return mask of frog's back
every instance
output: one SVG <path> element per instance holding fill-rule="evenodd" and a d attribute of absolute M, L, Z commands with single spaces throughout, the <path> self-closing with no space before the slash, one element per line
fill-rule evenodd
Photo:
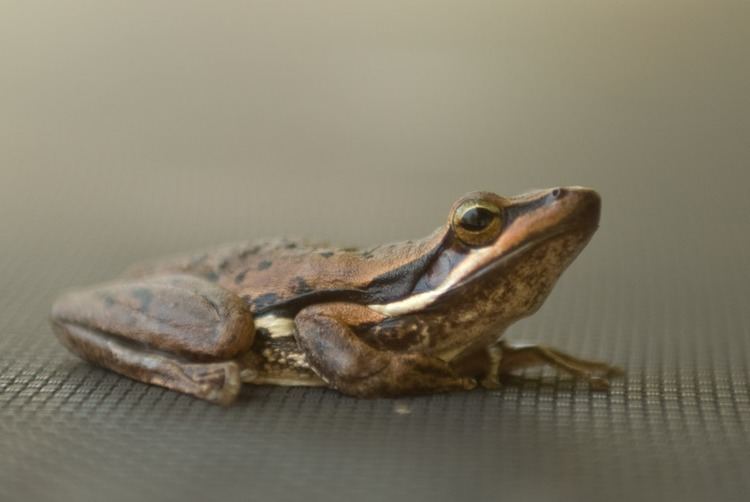
<path fill-rule="evenodd" d="M 246 299 L 255 311 L 260 305 L 256 298 L 279 299 L 306 292 L 309 277 L 305 277 L 304 270 L 311 257 L 317 255 L 322 258 L 335 255 L 343 251 L 335 249 L 329 249 L 325 244 L 285 238 L 286 239 L 267 239 L 235 243 L 196 252 L 168 257 L 160 260 L 136 264 L 123 274 L 128 277 L 140 277 L 173 274 L 186 274 L 199 277 L 211 282 L 216 283 Z M 293 276 L 296 280 L 293 284 L 289 280 L 289 276 Z"/>
<path fill-rule="evenodd" d="M 372 291 L 373 284 L 384 283 L 379 291 L 385 291 L 393 271 L 401 262 L 406 268 L 425 255 L 425 249 L 436 245 L 430 240 L 393 244 L 363 250 L 332 247 L 326 244 L 285 238 L 251 241 L 227 245 L 211 250 L 174 257 L 152 263 L 137 265 L 126 272 L 129 277 L 138 277 L 171 274 L 187 274 L 197 276 L 218 284 L 241 297 L 249 304 L 253 312 L 263 311 L 280 304 L 299 308 L 309 299 L 332 301 L 368 296 L 368 288 Z M 400 292 L 388 291 L 393 295 Z"/>

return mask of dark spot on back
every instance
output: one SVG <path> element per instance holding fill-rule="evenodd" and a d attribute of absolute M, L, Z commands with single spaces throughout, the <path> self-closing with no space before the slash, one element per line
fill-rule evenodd
<path fill-rule="evenodd" d="M 242 271 L 236 275 L 234 280 L 235 284 L 241 284 L 244 280 L 248 271 L 247 269 Z"/>
<path fill-rule="evenodd" d="M 258 265 L 258 270 L 263 270 L 267 269 L 272 266 L 272 261 L 268 260 L 262 260 Z"/>
<path fill-rule="evenodd" d="M 219 274 L 215 271 L 209 271 L 204 274 L 203 273 L 203 277 L 209 281 L 214 282 L 216 282 L 219 278 Z"/>
<path fill-rule="evenodd" d="M 242 251 L 238 256 L 238 258 L 243 259 L 244 259 L 250 256 L 257 254 L 260 249 L 260 246 L 256 245 L 256 246 L 251 247 Z"/>
<path fill-rule="evenodd" d="M 293 280 L 293 284 L 292 289 L 295 294 L 303 294 L 308 293 L 313 291 L 313 288 L 307 283 L 303 277 L 296 276 Z"/>
<path fill-rule="evenodd" d="M 153 298 L 153 293 L 149 289 L 145 288 L 137 288 L 132 291 L 132 296 L 141 302 L 140 310 L 144 311 L 148 310 Z"/>
<path fill-rule="evenodd" d="M 334 255 L 334 252 L 330 251 L 322 251 L 324 252 L 320 252 L 319 255 L 325 258 L 328 258 Z"/>
<path fill-rule="evenodd" d="M 298 244 L 294 242 L 290 242 L 284 245 L 286 246 L 283 246 L 287 249 L 293 249 L 297 248 Z"/>

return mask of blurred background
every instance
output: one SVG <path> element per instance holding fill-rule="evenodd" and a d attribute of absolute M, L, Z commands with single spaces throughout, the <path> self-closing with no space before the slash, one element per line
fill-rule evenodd
<path fill-rule="evenodd" d="M 0 465 L 0 500 L 183 500 L 236 497 L 278 500 L 447 500 L 451 499 L 590 500 L 743 500 L 750 489 L 746 474 L 750 456 L 750 313 L 750 246 L 747 188 L 750 159 L 750 6 L 747 1 L 482 1 L 96 2 L 0 2 Z M 442 223 L 454 198 L 477 188 L 510 195 L 530 189 L 568 184 L 595 186 L 605 201 L 600 231 L 537 314 L 508 332 L 512 340 L 546 343 L 579 355 L 610 360 L 629 372 L 604 395 L 549 372 L 544 379 L 496 391 L 396 400 L 357 401 L 323 390 L 249 388 L 234 408 L 222 409 L 96 369 L 67 354 L 52 336 L 46 319 L 52 299 L 61 289 L 109 279 L 134 261 L 230 241 L 280 234 L 307 236 L 349 245 L 369 245 L 423 236 Z"/>

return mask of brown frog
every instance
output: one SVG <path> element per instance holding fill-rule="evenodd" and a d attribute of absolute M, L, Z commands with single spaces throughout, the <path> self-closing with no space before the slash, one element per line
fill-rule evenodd
<path fill-rule="evenodd" d="M 513 347 L 500 340 L 507 326 L 538 309 L 563 271 L 586 245 L 598 226 L 601 199 L 594 190 L 568 186 L 506 198 L 487 192 L 470 193 L 454 203 L 446 223 L 425 239 L 362 249 L 341 249 L 290 240 L 259 241 L 229 246 L 212 251 L 135 267 L 116 281 L 65 294 L 53 306 L 51 320 L 55 332 L 64 345 L 82 358 L 137 380 L 158 385 L 225 405 L 236 399 L 242 383 L 327 386 L 353 396 L 369 397 L 473 389 L 478 383 L 490 389 L 497 386 L 502 376 L 533 365 L 549 365 L 590 382 L 595 389 L 604 389 L 617 370 L 605 363 L 582 360 L 544 346 Z"/>

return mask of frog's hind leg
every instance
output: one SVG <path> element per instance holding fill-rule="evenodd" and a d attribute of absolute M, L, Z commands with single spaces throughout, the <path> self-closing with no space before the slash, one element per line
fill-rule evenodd
<path fill-rule="evenodd" d="M 141 382 L 158 385 L 195 396 L 218 404 L 229 404 L 235 399 L 241 387 L 237 362 L 230 361 L 211 363 L 187 363 L 172 356 L 138 348 L 120 338 L 91 329 L 73 324 L 55 323 L 54 328 L 59 338 L 67 348 L 84 359 Z"/>
<path fill-rule="evenodd" d="M 62 343 L 73 352 L 85 359 L 139 381 L 159 385 L 217 403 L 228 404 L 237 396 L 241 386 L 239 365 L 233 359 L 250 349 L 254 335 L 252 315 L 242 300 L 231 292 L 202 279 L 189 276 L 175 275 L 114 283 L 67 294 L 54 304 L 52 314 L 53 328 Z"/>

